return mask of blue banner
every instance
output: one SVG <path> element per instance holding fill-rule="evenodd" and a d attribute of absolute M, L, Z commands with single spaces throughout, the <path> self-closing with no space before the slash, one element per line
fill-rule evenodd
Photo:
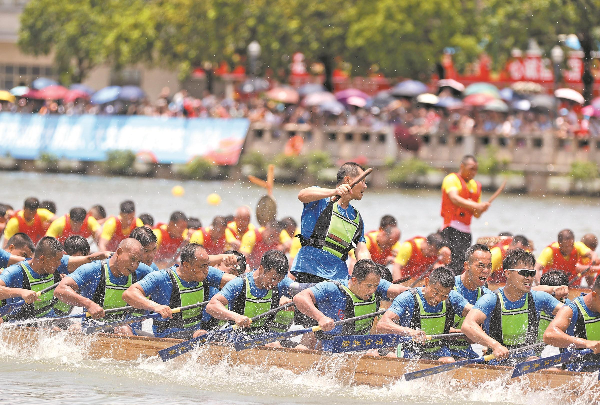
<path fill-rule="evenodd" d="M 186 163 L 197 157 L 205 157 L 221 165 L 236 165 L 249 127 L 249 119 L 172 118 L 137 116 L 100 116 L 90 115 L 68 116 L 45 116 L 29 114 L 0 113 L 0 155 L 9 155 L 18 159 L 36 159 L 43 153 L 48 153 L 60 158 L 85 161 L 104 161 L 107 157 L 107 152 L 115 150 L 130 150 L 139 155 L 158 163 Z"/>

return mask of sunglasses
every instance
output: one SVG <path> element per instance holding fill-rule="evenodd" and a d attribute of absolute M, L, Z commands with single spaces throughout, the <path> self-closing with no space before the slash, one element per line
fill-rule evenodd
<path fill-rule="evenodd" d="M 524 277 L 535 277 L 536 275 L 536 270 L 526 269 L 507 269 L 510 271 L 514 271 L 518 272 L 518 274 Z"/>

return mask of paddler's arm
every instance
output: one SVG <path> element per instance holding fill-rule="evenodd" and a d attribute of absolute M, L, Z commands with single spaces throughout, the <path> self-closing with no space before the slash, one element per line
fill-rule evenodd
<path fill-rule="evenodd" d="M 397 335 L 412 337 L 416 341 L 421 343 L 426 341 L 426 335 L 424 331 L 420 330 L 416 330 L 408 327 L 400 326 L 398 322 L 400 318 L 395 312 L 388 310 L 383 314 L 382 318 L 378 321 L 376 329 L 378 333 L 386 333 L 399 334 Z"/>
<path fill-rule="evenodd" d="M 310 289 L 306 289 L 294 296 L 293 301 L 297 309 L 301 312 L 313 319 L 316 320 L 323 331 L 330 331 L 335 327 L 334 320 L 324 315 L 316 306 L 316 300 L 314 294 Z"/>
<path fill-rule="evenodd" d="M 573 310 L 568 306 L 561 308 L 549 325 L 544 333 L 543 337 L 544 343 L 560 348 L 565 348 L 573 345 L 577 348 L 584 349 L 592 349 L 596 355 L 600 352 L 600 341 L 592 341 L 568 335 L 565 331 L 566 331 L 570 324 L 573 316 Z"/>
<path fill-rule="evenodd" d="M 67 304 L 75 306 L 80 306 L 86 308 L 93 318 L 96 319 L 103 318 L 105 315 L 104 309 L 93 301 L 79 294 L 78 295 L 79 287 L 75 281 L 71 277 L 67 276 L 59 283 L 54 292 L 54 297 Z"/>
<path fill-rule="evenodd" d="M 351 192 L 351 188 L 349 184 L 345 183 L 339 185 L 334 189 L 315 187 L 309 187 L 304 189 L 300 191 L 298 195 L 298 199 L 303 203 L 308 203 L 320 200 L 324 198 L 329 198 L 337 195 L 341 197 Z"/>
<path fill-rule="evenodd" d="M 473 343 L 477 343 L 492 349 L 496 358 L 501 359 L 508 358 L 509 354 L 508 349 L 486 334 L 483 330 L 481 326 L 485 321 L 487 317 L 483 312 L 476 308 L 472 308 L 468 313 L 463 323 L 461 330 Z"/>
<path fill-rule="evenodd" d="M 209 255 L 209 266 L 215 267 L 221 264 L 222 263 L 228 267 L 233 267 L 237 265 L 237 256 L 233 254 L 218 254 L 216 255 Z"/>
<path fill-rule="evenodd" d="M 453 189 L 448 192 L 448 196 L 451 202 L 455 205 L 461 208 L 464 208 L 472 212 L 475 217 L 478 218 L 490 207 L 490 202 L 477 202 L 461 197 L 457 189 Z"/>
<path fill-rule="evenodd" d="M 85 264 L 90 263 L 96 260 L 101 260 L 109 258 L 113 252 L 107 251 L 100 251 L 91 254 L 87 256 L 69 256 L 69 261 L 67 267 L 69 273 L 71 273 L 81 266 Z"/>
<path fill-rule="evenodd" d="M 362 242 L 358 242 L 358 243 L 355 249 L 355 253 L 356 259 L 357 261 L 363 259 L 371 259 L 371 256 L 369 251 L 366 245 L 366 243 Z"/>
<path fill-rule="evenodd" d="M 5 282 L 0 279 L 0 300 L 4 300 L 10 298 L 22 298 L 27 304 L 31 304 L 39 299 L 35 291 L 25 289 L 21 288 L 16 288 L 6 287 Z"/>
<path fill-rule="evenodd" d="M 8 260 L 7 266 L 11 266 L 13 264 L 18 263 L 22 261 L 26 260 L 26 258 L 19 256 L 11 254 Z"/>
<path fill-rule="evenodd" d="M 237 326 L 244 327 L 250 326 L 251 319 L 243 315 L 238 314 L 228 309 L 228 300 L 220 293 L 214 295 L 206 307 L 206 311 L 212 316 L 217 319 L 223 320 L 227 320 L 235 322 Z"/>
<path fill-rule="evenodd" d="M 129 305 L 135 308 L 159 313 L 163 319 L 168 318 L 172 318 L 172 309 L 168 306 L 159 304 L 149 299 L 139 283 L 135 283 L 128 288 L 122 295 L 123 300 Z"/>
<path fill-rule="evenodd" d="M 539 285 L 531 288 L 532 290 L 545 292 L 551 295 L 560 300 L 561 300 L 569 295 L 569 287 L 564 285 L 560 286 Z"/>

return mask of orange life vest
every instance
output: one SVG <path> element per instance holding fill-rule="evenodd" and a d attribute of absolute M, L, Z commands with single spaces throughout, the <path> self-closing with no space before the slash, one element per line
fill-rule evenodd
<path fill-rule="evenodd" d="M 226 240 L 224 235 L 220 238 L 216 240 L 212 238 L 208 228 L 201 228 L 200 230 L 203 236 L 203 246 L 206 250 L 209 255 L 214 255 L 224 253 Z"/>
<path fill-rule="evenodd" d="M 381 230 L 376 230 L 370 232 L 365 235 L 370 242 L 370 246 L 369 251 L 371 256 L 371 260 L 379 264 L 386 265 L 387 259 L 391 254 L 391 246 L 383 251 L 377 242 L 377 237 L 380 231 Z"/>
<path fill-rule="evenodd" d="M 253 269 L 257 269 L 260 265 L 261 259 L 264 254 L 268 251 L 273 249 L 277 249 L 278 245 L 278 240 L 271 244 L 266 244 L 263 239 L 262 234 L 258 229 L 254 229 L 255 237 L 255 243 L 251 253 L 247 257 L 247 262 L 249 266 Z"/>
<path fill-rule="evenodd" d="M 437 261 L 438 257 L 437 255 L 430 257 L 425 256 L 417 245 L 416 243 L 418 239 L 425 240 L 425 237 L 417 236 L 406 241 L 411 244 L 412 249 L 412 253 L 410 258 L 407 263 L 402 270 L 402 277 L 408 277 L 406 276 L 416 277 L 420 276 L 428 267 L 432 265 Z"/>
<path fill-rule="evenodd" d="M 179 247 L 181 246 L 184 241 L 183 237 L 173 238 L 170 235 L 167 230 L 167 224 L 162 223 L 158 223 L 155 228 L 161 232 L 161 243 L 157 251 L 156 260 L 162 261 L 168 259 L 173 259 L 177 256 Z"/>
<path fill-rule="evenodd" d="M 23 214 L 23 210 L 18 210 L 13 216 L 13 218 L 16 218 L 19 224 L 19 232 L 25 233 L 27 235 L 31 238 L 35 245 L 45 234 L 46 229 L 45 229 L 40 216 L 36 213 L 34 217 L 32 225 L 28 225 L 23 216 L 18 214 Z"/>
<path fill-rule="evenodd" d="M 231 231 L 233 235 L 238 241 L 241 240 L 241 237 L 239 233 L 238 232 L 237 225 L 234 221 L 227 223 L 227 228 Z M 248 228 L 240 234 L 242 234 L 242 235 L 249 230 Z"/>
<path fill-rule="evenodd" d="M 134 218 L 130 226 L 126 235 L 123 235 L 123 230 L 122 223 L 119 217 L 115 216 L 116 225 L 115 227 L 115 231 L 111 239 L 107 245 L 107 251 L 115 251 L 121 241 L 129 237 L 129 235 L 137 226 L 136 221 L 137 223 L 137 218 Z"/>
<path fill-rule="evenodd" d="M 442 196 L 441 215 L 443 218 L 443 228 L 448 227 L 452 221 L 458 221 L 470 226 L 472 217 L 472 213 L 468 210 L 457 206 L 453 204 L 445 190 L 442 190 Z M 461 188 L 458 193 L 460 197 L 477 202 L 481 195 L 481 183 L 476 181 L 477 188 L 475 192 L 471 193 L 467 187 L 467 184 L 463 178 L 457 173 L 453 173 L 459 180 L 461 184 Z"/>
<path fill-rule="evenodd" d="M 75 235 L 79 235 L 85 238 L 91 237 L 91 233 L 88 227 L 88 223 L 89 213 L 85 218 L 82 225 L 80 230 L 77 232 L 73 231 L 72 225 L 69 214 L 65 214 L 65 226 L 63 230 L 62 234 L 58 239 L 62 244 L 70 236 Z"/>
<path fill-rule="evenodd" d="M 553 259 L 552 263 L 544 267 L 543 272 L 544 273 L 551 270 L 559 270 L 563 271 L 568 274 L 570 280 L 577 275 L 576 265 L 579 259 L 579 255 L 575 247 L 568 255 L 568 259 L 564 257 L 560 251 L 559 246 L 552 246 L 555 244 L 551 244 L 549 247 L 553 250 Z"/>

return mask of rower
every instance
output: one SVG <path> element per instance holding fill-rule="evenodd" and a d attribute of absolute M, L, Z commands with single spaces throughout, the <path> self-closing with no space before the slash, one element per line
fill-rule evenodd
<path fill-rule="evenodd" d="M 442 266 L 449 263 L 448 259 L 444 262 L 442 259 L 444 256 L 449 257 L 450 249 L 444 246 L 444 240 L 439 233 L 433 233 L 426 238 L 418 236 L 412 238 L 401 244 L 393 265 L 392 274 L 394 280 L 399 280 L 408 277 L 414 278 L 419 276 L 430 269 Z"/>
<path fill-rule="evenodd" d="M 15 213 L 7 223 L 4 231 L 5 249 L 7 245 L 6 242 L 15 234 L 19 232 L 27 234 L 32 240 L 35 245 L 44 235 L 51 222 L 56 218 L 54 214 L 46 209 L 40 208 L 40 204 L 38 199 L 34 197 L 30 197 L 25 200 L 23 209 Z"/>
<path fill-rule="evenodd" d="M 366 245 L 374 262 L 385 266 L 392 264 L 400 249 L 399 241 L 401 236 L 401 232 L 397 225 L 395 218 L 390 215 L 386 215 L 381 218 L 379 230 L 369 232 L 365 235 Z"/>
<path fill-rule="evenodd" d="M 142 251 L 140 259 L 141 263 L 142 263 L 149 267 L 154 271 L 158 271 L 159 269 L 158 265 L 154 261 L 157 251 L 157 239 L 156 235 L 151 228 L 145 226 L 135 228 L 130 234 L 130 237 L 136 240 L 141 243 L 142 247 Z"/>
<path fill-rule="evenodd" d="M 571 282 L 578 275 L 577 264 L 584 257 L 590 260 L 592 265 L 596 265 L 598 260 L 595 252 L 590 249 L 581 242 L 575 240 L 574 233 L 569 229 L 564 229 L 559 232 L 557 241 L 545 248 L 539 256 L 535 265 L 537 273 L 536 280 L 538 284 L 542 274 L 552 269 L 565 271 L 568 275 Z"/>
<path fill-rule="evenodd" d="M 514 249 L 509 252 L 504 260 L 503 265 L 507 281 L 505 287 L 500 288 L 495 294 L 486 294 L 479 299 L 464 321 L 461 330 L 472 341 L 488 348 L 494 355 L 497 360 L 492 361 L 498 364 L 513 364 L 520 361 L 514 357 L 507 361 L 510 349 L 536 344 L 541 310 L 554 316 L 563 305 L 556 298 L 545 292 L 532 290 L 533 281 L 536 273 L 534 269 L 535 259 L 531 253 L 521 249 Z M 536 355 L 530 351 L 519 355 L 525 357 Z"/>
<path fill-rule="evenodd" d="M 540 285 L 533 288 L 535 290 L 544 291 L 550 294 L 566 305 L 567 305 L 572 301 L 568 298 L 569 292 L 568 284 L 569 284 L 568 276 L 563 271 L 557 270 L 552 270 L 541 275 Z M 543 341 L 543 335 L 551 322 L 554 318 L 554 316 L 543 311 L 540 312 L 540 321 L 538 329 L 538 341 Z"/>
<path fill-rule="evenodd" d="M 0 274 L 4 268 L 32 257 L 35 247 L 31 239 L 26 234 L 19 232 L 12 236 L 7 242 L 6 250 L 0 249 Z"/>
<path fill-rule="evenodd" d="M 426 335 L 443 334 L 451 332 L 451 328 L 454 321 L 454 314 L 459 314 L 464 317 L 472 307 L 463 296 L 453 290 L 455 283 L 455 276 L 451 269 L 444 267 L 440 267 L 433 270 L 430 276 L 424 278 L 426 286 L 408 290 L 395 298 L 389 310 L 385 312 L 382 318 L 377 325 L 377 331 L 381 333 L 393 333 L 412 337 L 413 343 L 399 345 L 395 356 L 407 358 L 420 358 L 435 359 L 445 362 L 455 362 L 453 355 L 443 343 L 435 340 L 426 344 Z"/>
<path fill-rule="evenodd" d="M 154 218 L 151 214 L 147 213 L 142 213 L 139 217 L 139 218 L 143 225 L 151 229 L 154 228 Z"/>
<path fill-rule="evenodd" d="M 300 234 L 300 228 L 298 228 L 296 220 L 289 216 L 282 219 L 281 221 L 283 229 L 280 235 L 280 241 L 283 246 L 284 251 L 289 253 L 290 261 L 293 261 L 301 247 L 301 243 L 299 239 L 296 235 Z"/>
<path fill-rule="evenodd" d="M 70 235 L 80 235 L 86 238 L 93 237 L 97 241 L 97 234 L 100 228 L 100 226 L 94 217 L 88 214 L 84 208 L 76 207 L 71 209 L 69 213 L 53 221 L 46 233 L 47 236 L 51 236 L 57 238 L 62 244 Z"/>
<path fill-rule="evenodd" d="M 262 256 L 269 250 L 284 250 L 280 242 L 280 235 L 283 229 L 282 224 L 278 221 L 274 220 L 267 223 L 265 227 L 246 232 L 242 238 L 241 243 L 240 250 L 246 257 L 248 265 L 252 268 L 256 268 L 260 265 Z"/>
<path fill-rule="evenodd" d="M 495 246 L 491 248 L 492 262 L 492 274 L 490 277 L 490 283 L 505 283 L 506 280 L 502 266 L 502 262 L 509 251 L 518 248 L 520 248 L 531 252 L 529 241 L 524 235 L 516 235 L 508 237 L 500 242 Z"/>
<path fill-rule="evenodd" d="M 92 216 L 97 221 L 99 225 L 103 225 L 107 218 L 106 212 L 105 208 L 102 205 L 99 204 L 95 205 L 88 211 L 88 215 Z"/>
<path fill-rule="evenodd" d="M 334 326 L 334 322 L 366 314 L 377 312 L 381 300 L 391 300 L 409 288 L 404 286 L 391 283 L 381 278 L 381 274 L 377 264 L 369 259 L 361 259 L 355 264 L 351 278 L 347 281 L 340 281 L 322 282 L 295 295 L 293 300 L 298 310 L 317 321 L 322 330 L 315 333 L 315 337 L 321 342 L 316 346 L 327 351 L 333 338 L 338 335 L 370 334 L 374 318 L 369 318 L 349 324 Z"/>
<path fill-rule="evenodd" d="M 585 271 L 585 278 L 587 286 L 592 285 L 597 275 L 600 270 L 600 265 L 593 266 L 587 258 L 582 258 L 579 262 L 577 266 L 578 272 L 582 275 Z M 587 233 L 581 238 L 581 242 L 586 246 L 592 251 L 595 252 L 598 245 L 598 239 L 595 235 L 591 233 Z"/>
<path fill-rule="evenodd" d="M 211 226 L 206 228 L 203 228 L 193 233 L 190 239 L 190 243 L 196 243 L 201 245 L 206 249 L 208 254 L 220 254 L 225 251 L 227 222 L 223 216 L 217 216 L 213 218 Z"/>
<path fill-rule="evenodd" d="M 286 276 L 289 268 L 288 261 L 284 253 L 276 250 L 270 250 L 263 255 L 259 268 L 252 272 L 246 274 L 242 277 L 237 277 L 225 285 L 221 291 L 212 297 L 206 308 L 207 312 L 215 318 L 232 322 L 252 333 L 264 332 L 273 329 L 277 330 L 286 329 L 293 319 L 293 311 L 280 311 L 274 316 L 252 323 L 251 318 L 291 301 L 289 289 L 293 281 Z M 281 347 L 281 342 L 273 342 L 268 345 L 274 347 Z M 289 347 L 288 342 L 282 343 Z"/>
<path fill-rule="evenodd" d="M 255 226 L 251 222 L 251 211 L 247 206 L 243 206 L 236 209 L 233 221 L 227 224 L 226 237 L 226 241 L 229 249 L 239 250 L 242 236 L 247 232 L 255 229 Z"/>
<path fill-rule="evenodd" d="M 0 300 L 3 300 L 3 306 L 7 303 L 14 303 L 21 297 L 26 304 L 3 318 L 16 320 L 54 316 L 53 306 L 55 302 L 52 289 L 38 297 L 37 292 L 42 290 L 59 281 L 60 277 L 56 271 L 63 255 L 63 247 L 54 237 L 43 237 L 38 243 L 32 258 L 12 265 L 4 270 L 0 276 Z"/>
<path fill-rule="evenodd" d="M 156 236 L 158 249 L 155 256 L 155 260 L 160 263 L 160 267 L 164 268 L 174 264 L 179 254 L 179 251 L 186 242 L 187 236 L 187 226 L 188 228 L 187 216 L 181 211 L 176 211 L 171 214 L 168 224 L 163 224 L 159 223 L 153 230 Z"/>
<path fill-rule="evenodd" d="M 246 261 L 246 259 L 244 255 L 234 250 L 228 250 L 223 253 L 225 255 L 233 255 L 237 258 L 234 264 L 228 264 L 225 260 L 214 266 L 218 269 L 224 272 L 224 273 L 231 274 L 235 276 L 241 276 L 245 273 L 249 271 Z"/>
<path fill-rule="evenodd" d="M 109 250 L 114 251 L 121 241 L 129 237 L 130 233 L 137 227 L 144 226 L 143 222 L 135 216 L 135 203 L 129 199 L 120 203 L 120 213 L 118 217 L 112 216 L 107 219 L 103 226 L 101 235 L 99 239 L 99 250 L 104 251 Z"/>
<path fill-rule="evenodd" d="M 64 302 L 71 305 L 84 307 L 94 319 L 120 320 L 125 318 L 125 312 L 117 312 L 105 317 L 105 309 L 110 309 L 124 307 L 126 304 L 122 297 L 123 292 L 133 284 L 153 271 L 150 267 L 140 262 L 142 254 L 142 246 L 138 240 L 127 238 L 121 242 L 113 255 L 107 260 L 97 261 L 81 266 L 74 272 L 63 279 L 55 291 L 55 297 Z M 135 333 L 130 326 L 126 325 L 115 329 L 115 333 L 130 335 Z"/>
<path fill-rule="evenodd" d="M 580 296 L 560 309 L 546 330 L 543 336 L 544 343 L 561 348 L 568 348 L 589 349 L 593 350 L 593 354 L 578 358 L 573 362 L 562 365 L 569 371 L 597 371 L 600 365 L 600 277 L 597 277 L 593 285 L 591 292 L 583 296 Z"/>
<path fill-rule="evenodd" d="M 129 287 L 123 294 L 123 299 L 130 305 L 136 308 L 155 312 L 161 314 L 163 320 L 153 320 L 153 329 L 155 337 L 165 337 L 187 339 L 198 336 L 205 333 L 203 321 L 203 308 L 197 307 L 174 314 L 171 309 L 203 302 L 210 298 L 209 288 L 220 289 L 224 287 L 226 283 L 234 279 L 234 275 L 224 273 L 214 267 L 209 266 L 209 256 L 202 246 L 191 242 L 181 249 L 181 266 L 176 265 L 168 269 L 152 273 L 140 281 Z"/>

